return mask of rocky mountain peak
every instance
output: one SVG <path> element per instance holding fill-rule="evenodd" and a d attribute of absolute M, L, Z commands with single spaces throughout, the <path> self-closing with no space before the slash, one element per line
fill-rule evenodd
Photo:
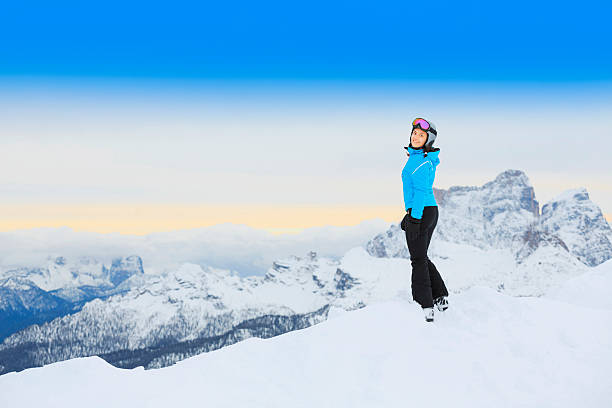
<path fill-rule="evenodd" d="M 540 221 L 540 226 L 542 230 L 560 237 L 565 243 L 571 253 L 588 266 L 596 266 L 612 258 L 612 231 L 600 208 L 589 199 L 588 191 L 583 187 L 566 190 L 555 197 L 543 206 Z"/>
<path fill-rule="evenodd" d="M 572 257 L 589 266 L 595 266 L 612 258 L 612 231 L 598 206 L 591 201 L 585 187 L 564 191 L 544 205 L 540 214 L 538 202 L 535 197 L 535 191 L 524 171 L 509 169 L 498 174 L 495 179 L 480 186 L 453 186 L 448 189 L 433 189 L 440 209 L 438 224 L 434 236 L 446 242 L 471 245 L 483 249 L 495 248 L 510 250 L 518 263 L 522 262 L 541 248 L 559 252 L 560 258 L 566 258 L 568 251 Z M 367 252 L 376 257 L 408 257 L 404 234 L 396 224 L 383 233 L 379 234 L 366 244 Z"/>

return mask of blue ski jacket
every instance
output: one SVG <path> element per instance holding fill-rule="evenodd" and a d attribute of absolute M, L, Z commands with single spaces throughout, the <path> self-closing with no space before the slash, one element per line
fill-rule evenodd
<path fill-rule="evenodd" d="M 436 169 L 439 162 L 439 148 L 434 151 L 428 152 L 426 158 L 422 149 L 415 149 L 409 146 L 407 148 L 410 156 L 402 171 L 403 193 L 405 207 L 406 211 L 411 208 L 411 216 L 418 219 L 422 219 L 423 209 L 426 206 L 437 206 L 433 191 L 433 185 Z"/>

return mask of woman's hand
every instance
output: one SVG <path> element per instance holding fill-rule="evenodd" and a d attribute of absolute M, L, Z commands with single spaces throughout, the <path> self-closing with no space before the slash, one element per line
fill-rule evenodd
<path fill-rule="evenodd" d="M 414 240 L 418 238 L 420 232 L 420 228 L 422 220 L 414 218 L 409 214 L 405 214 L 407 218 L 405 224 L 405 229 L 408 240 Z"/>
<path fill-rule="evenodd" d="M 409 215 L 410 214 L 406 213 L 402 220 L 400 224 L 400 228 L 405 231 L 406 231 L 406 225 Z"/>

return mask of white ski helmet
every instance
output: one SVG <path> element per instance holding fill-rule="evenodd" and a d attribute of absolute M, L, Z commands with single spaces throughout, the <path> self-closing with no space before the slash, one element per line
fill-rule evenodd
<path fill-rule="evenodd" d="M 416 127 L 426 132 L 428 136 L 424 146 L 425 147 L 431 148 L 437 136 L 437 131 L 436 127 L 433 122 L 418 117 L 413 120 L 412 125 L 412 132 Z"/>

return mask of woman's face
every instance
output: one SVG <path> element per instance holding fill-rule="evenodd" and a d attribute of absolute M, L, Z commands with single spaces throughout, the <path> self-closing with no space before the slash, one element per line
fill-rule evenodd
<path fill-rule="evenodd" d="M 427 132 L 423 131 L 422 129 L 416 128 L 412 131 L 411 139 L 411 143 L 414 148 L 418 148 L 422 147 L 427 139 Z"/>

